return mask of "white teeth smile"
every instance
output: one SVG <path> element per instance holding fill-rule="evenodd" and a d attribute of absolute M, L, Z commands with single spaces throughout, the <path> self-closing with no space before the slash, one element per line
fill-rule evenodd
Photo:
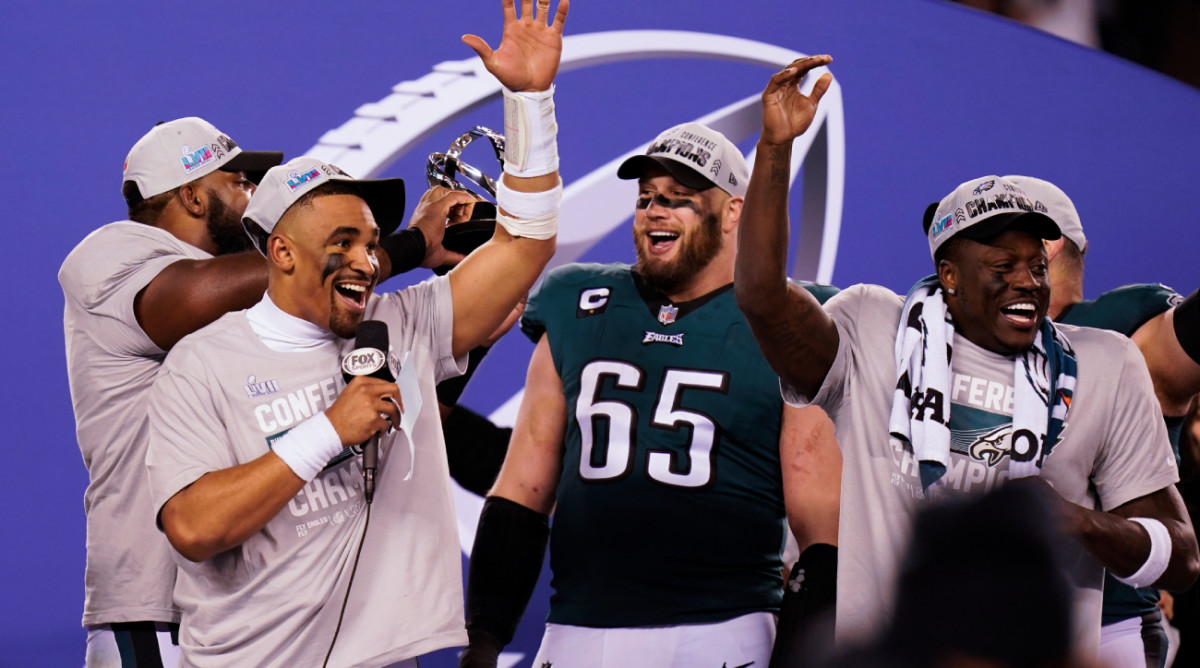
<path fill-rule="evenodd" d="M 1001 314 L 1010 321 L 1021 326 L 1029 326 L 1036 322 L 1037 318 L 1037 307 L 1034 303 L 1026 302 L 1022 302 L 1005 306 L 1001 308 Z"/>
<path fill-rule="evenodd" d="M 362 308 L 366 302 L 369 287 L 364 285 L 348 283 L 335 284 L 335 290 L 338 295 L 348 302 L 354 304 L 356 308 Z"/>
<path fill-rule="evenodd" d="M 651 231 L 647 233 L 651 247 L 657 250 L 664 250 L 670 247 L 669 245 L 680 237 L 679 233 L 664 231 Z"/>

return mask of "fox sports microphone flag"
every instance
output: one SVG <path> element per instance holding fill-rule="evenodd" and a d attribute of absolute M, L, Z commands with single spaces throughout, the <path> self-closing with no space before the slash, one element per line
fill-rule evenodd
<path fill-rule="evenodd" d="M 356 333 L 355 349 L 346 355 L 342 363 L 343 376 L 347 384 L 357 376 L 368 376 L 394 382 L 398 370 L 395 358 L 390 352 L 388 330 L 385 322 L 374 320 L 367 320 L 359 323 Z M 364 496 L 368 504 L 372 502 L 375 489 L 375 475 L 378 465 L 378 433 L 363 444 Z"/>

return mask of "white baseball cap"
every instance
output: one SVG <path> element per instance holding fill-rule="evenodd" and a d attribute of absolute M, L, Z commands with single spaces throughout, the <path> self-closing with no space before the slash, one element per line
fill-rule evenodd
<path fill-rule="evenodd" d="M 371 180 L 356 180 L 338 167 L 316 158 L 302 156 L 270 169 L 263 177 L 243 214 L 242 223 L 258 250 L 265 255 L 267 250 L 263 244 L 288 209 L 305 194 L 328 182 L 340 181 L 352 184 L 370 209 L 382 236 L 387 236 L 396 230 L 402 221 L 405 201 L 403 180 L 398 178 Z"/>
<path fill-rule="evenodd" d="M 651 163 L 660 166 L 684 186 L 700 190 L 715 186 L 734 196 L 745 197 L 750 175 L 746 160 L 738 148 L 721 133 L 700 123 L 690 122 L 675 126 L 661 133 L 649 146 L 644 154 L 629 158 L 620 165 L 617 174 L 620 179 L 639 179 Z"/>
<path fill-rule="evenodd" d="M 1033 199 L 1018 185 L 1003 177 L 991 175 L 965 182 L 941 200 L 931 217 L 926 217 L 926 231 L 932 256 L 948 240 L 958 235 L 975 240 L 986 240 L 1015 224 L 1020 224 L 1025 231 L 1043 239 L 1053 240 L 1061 237 L 1061 232 L 1046 203 Z"/>
<path fill-rule="evenodd" d="M 1035 211 L 1040 204 L 1056 222 L 1063 236 L 1072 241 L 1081 252 L 1086 251 L 1088 243 L 1077 211 L 1072 201 L 1059 187 L 1047 181 L 1033 177 L 1016 175 L 1009 175 L 1004 177 L 1023 189 L 1029 197 L 1035 201 Z"/>
<path fill-rule="evenodd" d="M 234 172 L 243 170 L 251 180 L 257 182 L 268 169 L 281 163 L 284 155 L 280 152 L 258 152 L 244 151 L 231 139 L 205 120 L 195 117 L 187 117 L 157 125 L 131 148 L 124 163 L 122 183 L 131 181 L 135 183 L 142 198 L 146 199 L 182 186 L 217 170 Z"/>

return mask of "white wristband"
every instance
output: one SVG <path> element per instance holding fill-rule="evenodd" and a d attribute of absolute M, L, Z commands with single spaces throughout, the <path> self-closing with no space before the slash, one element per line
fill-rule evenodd
<path fill-rule="evenodd" d="M 1129 519 L 1140 524 L 1147 530 L 1151 544 L 1150 553 L 1146 560 L 1136 572 L 1127 577 L 1114 576 L 1118 581 L 1135 588 L 1142 588 L 1150 586 L 1160 578 L 1168 567 L 1173 544 L 1169 531 L 1158 519 L 1135 517 Z"/>
<path fill-rule="evenodd" d="M 512 237 L 520 237 L 538 240 L 546 240 L 554 237 L 557 233 L 558 212 L 540 218 L 532 219 L 518 219 L 510 217 L 502 213 L 498 213 L 497 221 Z"/>
<path fill-rule="evenodd" d="M 497 182 L 496 194 L 497 204 L 500 210 L 497 214 L 497 222 L 513 236 L 544 240 L 552 238 L 556 235 L 558 226 L 558 216 L 562 201 L 563 189 L 561 181 L 551 190 L 533 193 L 527 193 L 512 190 L 505 185 L 503 177 Z"/>
<path fill-rule="evenodd" d="M 535 177 L 557 171 L 559 162 L 556 143 L 557 127 L 554 110 L 553 94 L 555 89 L 553 84 L 549 90 L 537 92 L 515 92 L 503 88 L 505 141 L 504 162 L 504 171 L 518 177 Z"/>
<path fill-rule="evenodd" d="M 323 470 L 327 463 L 344 449 L 339 436 L 324 412 L 314 415 L 290 430 L 272 445 L 272 451 L 290 467 L 296 475 L 307 482 L 312 480 Z"/>
<path fill-rule="evenodd" d="M 496 182 L 496 203 L 505 213 L 514 218 L 523 219 L 533 219 L 556 213 L 560 209 L 563 197 L 563 187 L 560 179 L 556 187 L 549 190 L 538 192 L 522 192 L 513 190 L 508 187 L 503 177 Z"/>

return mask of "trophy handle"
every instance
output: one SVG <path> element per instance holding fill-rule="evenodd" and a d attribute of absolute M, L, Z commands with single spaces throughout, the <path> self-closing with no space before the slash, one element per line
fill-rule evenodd
<path fill-rule="evenodd" d="M 495 203 L 496 181 L 481 170 L 463 161 L 461 155 L 464 149 L 475 140 L 481 138 L 487 139 L 498 162 L 503 168 L 504 136 L 483 126 L 478 126 L 456 138 L 445 153 L 431 153 L 425 169 L 429 186 L 442 186 L 459 191 L 468 192 L 480 200 L 475 205 L 470 220 L 447 227 L 442 244 L 447 249 L 466 255 L 491 238 L 496 224 L 497 208 Z M 433 269 L 440 276 L 450 270 L 450 265 Z M 458 175 L 483 191 L 479 192 L 458 180 Z M 490 196 L 490 202 L 484 195 Z"/>
<path fill-rule="evenodd" d="M 456 174 L 461 174 L 465 179 L 478 186 L 494 200 L 496 189 L 495 180 L 481 170 L 459 159 L 462 151 L 477 138 L 486 138 L 491 145 L 497 161 L 503 166 L 503 155 L 505 144 L 504 136 L 486 127 L 478 126 L 458 137 L 444 153 L 430 153 L 427 165 L 427 179 L 430 186 L 442 186 L 471 193 L 481 197 L 482 195 L 456 180 Z"/>

